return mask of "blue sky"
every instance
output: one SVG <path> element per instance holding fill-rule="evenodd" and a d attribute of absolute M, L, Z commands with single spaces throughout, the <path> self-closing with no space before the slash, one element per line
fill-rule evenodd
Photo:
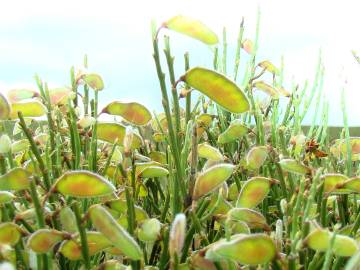
<path fill-rule="evenodd" d="M 168 0 L 140 1 L 56 1 L 35 0 L 31 1 L 1 1 L 2 15 L 0 19 L 0 91 L 5 92 L 11 88 L 26 86 L 34 87 L 33 75 L 37 73 L 52 86 L 60 86 L 69 84 L 69 71 L 71 66 L 81 67 L 83 55 L 88 54 L 90 70 L 102 74 L 107 88 L 100 95 L 101 105 L 111 100 L 135 100 L 159 111 L 161 107 L 161 98 L 153 62 L 150 34 L 150 22 L 153 18 L 159 23 L 177 14 L 187 15 L 200 19 L 220 34 L 224 25 L 228 31 L 229 51 L 234 46 L 241 17 L 245 17 L 245 36 L 250 38 L 254 36 L 256 12 L 259 4 L 262 13 L 261 20 L 259 60 L 269 59 L 276 64 L 280 63 L 281 55 L 285 57 L 285 83 L 290 85 L 293 80 L 302 85 L 306 79 L 313 80 L 318 51 L 322 48 L 325 67 L 325 94 L 330 103 L 330 123 L 339 126 L 342 122 L 340 107 L 340 90 L 345 84 L 350 124 L 360 126 L 358 103 L 359 99 L 360 71 L 350 52 L 352 49 L 360 51 L 360 37 L 358 33 L 360 4 L 355 1 L 284 1 L 280 0 L 268 1 L 232 1 L 228 0 L 216 1 L 191 0 L 173 1 Z M 177 75 L 181 75 L 183 68 L 183 52 L 189 51 L 192 65 L 211 65 L 211 51 L 203 44 L 177 34 L 163 31 L 171 37 L 172 46 L 176 59 Z"/>

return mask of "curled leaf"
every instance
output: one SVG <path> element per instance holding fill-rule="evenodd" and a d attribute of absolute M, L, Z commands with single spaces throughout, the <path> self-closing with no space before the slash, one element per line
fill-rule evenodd
<path fill-rule="evenodd" d="M 69 171 L 63 174 L 56 182 L 53 188 L 64 195 L 83 198 L 90 197 L 99 197 L 103 196 L 110 195 L 115 192 L 115 188 L 112 183 L 107 180 L 101 176 L 92 172 L 83 170 L 76 171 Z"/>
<path fill-rule="evenodd" d="M 274 98 L 277 99 L 279 98 L 279 94 L 277 90 L 277 89 L 262 81 L 258 81 L 253 84 L 256 89 L 260 90 Z"/>
<path fill-rule="evenodd" d="M 261 62 L 257 65 L 260 67 L 261 67 L 267 71 L 273 74 L 274 75 L 278 75 L 280 73 L 278 69 L 278 68 L 275 67 L 270 61 L 266 60 Z"/>
<path fill-rule="evenodd" d="M 232 81 L 223 75 L 214 71 L 205 68 L 199 67 L 195 67 L 186 72 L 186 74 L 181 77 L 181 80 L 185 82 L 195 89 L 196 89 L 207 96 L 212 100 L 221 106 L 225 109 L 233 113 L 240 113 L 245 112 L 249 110 L 250 106 L 249 102 L 246 96 L 238 86 Z"/>
<path fill-rule="evenodd" d="M 105 113 L 113 115 L 118 115 L 125 119 L 127 121 L 133 124 L 138 125 L 145 125 L 150 121 L 152 117 L 150 111 L 144 106 L 136 102 L 126 102 L 114 101 L 107 105 L 102 111 L 102 113 Z"/>
<path fill-rule="evenodd" d="M 213 45 L 218 43 L 218 37 L 214 32 L 201 22 L 192 18 L 179 15 L 170 19 L 162 24 L 162 26 L 169 29 L 188 36 L 201 41 L 206 44 Z"/>

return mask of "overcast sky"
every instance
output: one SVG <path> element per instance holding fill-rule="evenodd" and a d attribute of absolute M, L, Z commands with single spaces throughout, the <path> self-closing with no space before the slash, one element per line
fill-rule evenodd
<path fill-rule="evenodd" d="M 25 86 L 35 87 L 32 75 L 36 73 L 51 85 L 60 86 L 69 84 L 69 70 L 72 65 L 81 66 L 83 55 L 88 53 L 90 70 L 102 74 L 107 88 L 100 95 L 102 105 L 114 99 L 139 101 L 152 109 L 160 110 L 161 102 L 152 56 L 150 32 L 150 22 L 153 18 L 159 23 L 177 14 L 187 15 L 201 20 L 220 35 L 223 27 L 227 27 L 230 49 L 234 46 L 241 17 L 245 17 L 245 36 L 250 38 L 254 36 L 256 13 L 259 4 L 261 11 L 260 47 L 259 52 L 261 59 L 268 59 L 276 64 L 280 63 L 281 55 L 285 58 L 285 80 L 288 85 L 293 79 L 301 85 L 307 79 L 312 83 L 319 49 L 322 48 L 325 67 L 325 91 L 331 107 L 330 122 L 334 125 L 342 125 L 342 118 L 340 107 L 340 90 L 346 80 L 346 91 L 350 125 L 360 125 L 360 110 L 358 105 L 360 98 L 360 67 L 351 56 L 351 50 L 360 50 L 359 16 L 360 8 L 359 1 L 314 1 L 309 0 L 295 1 L 257 1 L 228 0 L 216 1 L 190 0 L 116 1 L 68 1 L 26 0 L 22 1 L 0 1 L 1 14 L 0 19 L 0 91 L 5 92 L 10 88 Z M 181 75 L 183 64 L 183 52 L 189 51 L 192 65 L 211 65 L 212 52 L 199 42 L 167 31 L 171 39 L 178 69 L 177 75 Z"/>

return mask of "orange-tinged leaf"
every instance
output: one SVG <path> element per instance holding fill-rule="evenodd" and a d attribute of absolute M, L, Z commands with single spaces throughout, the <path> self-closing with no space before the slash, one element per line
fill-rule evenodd
<path fill-rule="evenodd" d="M 184 81 L 192 87 L 196 89 L 227 110 L 233 113 L 240 113 L 248 111 L 250 109 L 250 105 L 248 100 L 246 96 L 242 91 L 236 84 L 236 83 L 219 73 L 205 68 L 199 67 L 194 67 L 188 71 L 181 78 L 182 81 Z"/>
<path fill-rule="evenodd" d="M 241 43 L 242 47 L 248 54 L 252 54 L 254 51 L 254 46 L 253 42 L 249 39 L 245 39 L 242 43 L 242 45 Z"/>
<path fill-rule="evenodd" d="M 331 240 L 334 234 L 325 229 L 317 228 L 308 235 L 304 241 L 304 243 L 312 249 L 319 251 L 325 252 L 330 246 Z M 339 235 L 335 236 L 333 247 L 333 251 L 335 255 L 344 257 L 348 257 L 354 255 L 359 249 L 358 245 L 354 239 L 344 235 Z"/>
<path fill-rule="evenodd" d="M 266 146 L 256 146 L 251 148 L 246 157 L 247 167 L 252 170 L 256 170 L 260 168 L 264 163 L 268 155 L 268 151 Z"/>
<path fill-rule="evenodd" d="M 142 251 L 138 244 L 124 228 L 116 222 L 116 221 L 106 209 L 100 205 L 94 205 L 89 208 L 89 212 L 90 218 L 95 228 L 105 236 L 113 245 L 121 250 L 125 255 L 134 260 L 138 260 L 142 259 L 143 255 Z"/>
<path fill-rule="evenodd" d="M 5 222 L 0 224 L 0 244 L 3 244 L 13 246 L 20 240 L 21 236 L 21 230 L 19 226 L 14 223 L 9 222 Z"/>
<path fill-rule="evenodd" d="M 15 195 L 8 191 L 0 191 L 0 204 L 8 203 L 12 201 L 15 197 Z"/>
<path fill-rule="evenodd" d="M 49 95 L 51 104 L 56 105 L 66 105 L 69 99 L 71 99 L 70 100 L 75 98 L 75 94 L 70 88 L 64 87 L 62 88 L 56 88 L 49 90 Z"/>
<path fill-rule="evenodd" d="M 11 191 L 17 191 L 21 190 L 28 189 L 30 185 L 30 177 L 29 173 L 25 170 L 21 168 L 14 168 L 5 174 L 1 176 L 0 177 L 0 190 Z"/>
<path fill-rule="evenodd" d="M 31 89 L 12 89 L 7 92 L 7 96 L 9 100 L 11 103 L 15 103 L 26 99 L 31 99 L 39 96 L 39 93 Z"/>
<path fill-rule="evenodd" d="M 105 141 L 111 143 L 115 143 L 116 139 L 119 145 L 122 145 L 126 132 L 126 127 L 118 123 L 108 122 L 101 122 L 97 124 L 97 139 Z M 138 134 L 134 132 L 134 136 L 132 142 L 132 148 L 134 149 L 139 148 L 142 144 L 142 139 Z"/>
<path fill-rule="evenodd" d="M 133 124 L 138 125 L 146 125 L 152 118 L 150 111 L 144 106 L 136 102 L 127 102 L 113 101 L 105 107 L 102 111 L 102 113 L 106 113 L 112 115 L 118 115 L 125 119 L 127 121 Z"/>
<path fill-rule="evenodd" d="M 257 65 L 260 67 L 261 67 L 267 71 L 268 71 L 274 75 L 278 75 L 280 73 L 278 69 L 278 68 L 275 67 L 270 61 L 266 60 L 261 62 Z"/>
<path fill-rule="evenodd" d="M 228 220 L 232 220 L 245 222 L 249 227 L 250 228 L 259 228 L 268 230 L 270 228 L 269 227 L 266 222 L 266 218 L 259 212 L 252 209 L 246 208 L 232 208 L 227 214 L 227 216 Z"/>
<path fill-rule="evenodd" d="M 276 252 L 276 247 L 274 242 L 268 235 L 262 234 L 257 234 L 245 235 L 239 234 L 241 235 L 236 235 L 229 241 L 220 241 L 210 246 L 211 247 L 207 250 L 205 258 L 216 261 L 220 259 L 224 259 L 233 260 L 241 264 L 251 265 L 255 265 L 267 263 L 274 259 Z"/>
<path fill-rule="evenodd" d="M 297 161 L 293 159 L 282 159 L 279 163 L 282 169 L 288 172 L 302 175 L 310 173 L 310 168 Z"/>
<path fill-rule="evenodd" d="M 56 244 L 61 241 L 65 239 L 65 234 L 61 232 L 56 230 L 44 229 L 40 229 L 36 231 L 28 238 L 27 245 L 30 249 L 36 253 L 46 253 L 50 251 L 54 246 Z"/>
<path fill-rule="evenodd" d="M 350 192 L 343 189 L 345 183 L 348 179 L 348 177 L 344 175 L 340 174 L 326 174 L 322 176 L 322 180 L 324 181 L 324 192 L 326 193 L 335 192 L 337 193 Z"/>
<path fill-rule="evenodd" d="M 232 121 L 229 126 L 224 132 L 219 135 L 218 139 L 218 143 L 223 144 L 232 142 L 237 140 L 244 136 L 250 130 L 244 125 L 243 125 L 241 120 L 240 119 L 236 119 Z"/>
<path fill-rule="evenodd" d="M 343 187 L 348 190 L 350 190 L 354 192 L 360 193 L 360 177 L 356 176 L 358 177 L 355 177 L 351 178 L 344 183 Z"/>
<path fill-rule="evenodd" d="M 201 22 L 192 18 L 184 16 L 179 15 L 170 19 L 162 24 L 163 27 L 167 28 L 180 33 L 201 41 L 206 44 L 213 45 L 218 43 L 218 37 L 214 32 Z"/>
<path fill-rule="evenodd" d="M 220 161 L 224 160 L 224 158 L 220 151 L 216 148 L 205 142 L 206 143 L 198 144 L 197 151 L 198 149 L 198 155 L 199 157 L 207 159 L 216 161 Z"/>
<path fill-rule="evenodd" d="M 10 116 L 11 108 L 9 103 L 5 97 L 0 93 L 0 120 L 5 120 L 9 118 Z"/>
<path fill-rule="evenodd" d="M 221 186 L 221 184 L 227 180 L 232 174 L 234 170 L 235 166 L 231 164 L 227 164 L 219 164 L 211 167 L 200 174 L 196 179 L 194 188 L 193 199 L 196 200 L 212 191 Z"/>
<path fill-rule="evenodd" d="M 87 238 L 87 242 L 89 250 L 89 255 L 92 256 L 99 252 L 103 251 L 105 249 L 110 247 L 111 246 L 111 242 L 104 236 L 100 233 L 99 232 L 95 232 L 89 231 L 91 232 L 86 232 Z M 64 241 L 61 245 L 59 249 L 59 253 L 60 251 L 64 256 L 70 260 L 78 260 L 82 259 L 81 243 L 79 235 L 77 234 L 73 239 Z"/>
<path fill-rule="evenodd" d="M 90 73 L 88 74 L 84 74 L 82 77 L 83 81 L 91 88 L 96 91 L 100 91 L 104 89 L 104 83 L 100 75 L 99 75 L 95 73 Z"/>
<path fill-rule="evenodd" d="M 242 188 L 238 198 L 236 206 L 238 207 L 249 208 L 253 208 L 257 206 L 258 204 L 262 202 L 269 192 L 272 184 L 269 178 L 262 177 L 258 176 L 259 177 L 254 177 L 245 182 L 244 186 Z"/>
<path fill-rule="evenodd" d="M 279 98 L 279 94 L 277 90 L 273 87 L 263 81 L 258 81 L 254 83 L 253 86 L 259 90 L 260 90 L 274 98 L 277 99 Z"/>
<path fill-rule="evenodd" d="M 69 171 L 63 174 L 56 182 L 54 187 L 56 191 L 61 193 L 64 195 L 83 198 L 92 197 L 98 197 L 110 195 L 115 191 L 115 187 L 108 180 L 101 176 L 92 172 L 83 170 L 76 171 Z"/>

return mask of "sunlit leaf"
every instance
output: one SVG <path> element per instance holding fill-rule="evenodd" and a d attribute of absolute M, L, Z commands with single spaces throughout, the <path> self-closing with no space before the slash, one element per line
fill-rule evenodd
<path fill-rule="evenodd" d="M 299 174 L 301 175 L 310 173 L 311 169 L 299 162 L 293 159 L 282 159 L 279 163 L 282 169 L 285 171 L 292 173 Z"/>
<path fill-rule="evenodd" d="M 95 73 L 90 73 L 88 74 L 84 74 L 82 77 L 83 81 L 91 88 L 96 91 L 100 91 L 104 89 L 104 83 L 100 75 L 99 75 Z"/>
<path fill-rule="evenodd" d="M 257 176 L 259 177 L 254 177 L 245 182 L 244 186 L 242 188 L 237 201 L 237 207 L 249 208 L 253 208 L 257 206 L 258 204 L 262 202 L 269 192 L 272 184 L 271 180 L 268 178 Z"/>
<path fill-rule="evenodd" d="M 0 177 L 0 190 L 11 191 L 17 191 L 21 190 L 28 189 L 30 185 L 30 177 L 29 173 L 25 170 L 21 168 L 14 168 L 5 174 L 1 176 Z"/>
<path fill-rule="evenodd" d="M 220 161 L 224 160 L 224 158 L 220 151 L 216 148 L 205 142 L 206 143 L 198 144 L 197 151 L 198 149 L 198 156 L 202 158 L 208 159 L 216 161 Z"/>
<path fill-rule="evenodd" d="M 145 125 L 150 121 L 152 117 L 150 111 L 144 106 L 136 102 L 127 102 L 113 101 L 105 107 L 102 111 L 102 113 L 105 113 L 113 115 L 118 115 L 125 119 L 127 121 L 133 124 L 138 125 Z"/>
<path fill-rule="evenodd" d="M 232 142 L 237 140 L 244 136 L 247 133 L 249 129 L 244 125 L 243 125 L 241 120 L 240 119 L 236 119 L 232 121 L 227 129 L 222 133 L 218 136 L 218 143 L 223 144 Z"/>
<path fill-rule="evenodd" d="M 343 188 L 350 190 L 354 192 L 360 193 L 360 177 L 354 177 L 352 178 L 351 178 L 344 183 L 343 184 Z"/>
<path fill-rule="evenodd" d="M 23 116 L 26 117 L 40 117 L 45 115 L 47 110 L 45 106 L 40 102 L 36 100 L 25 100 L 16 103 L 12 103 L 11 106 L 11 113 L 10 118 L 14 119 L 18 118 L 18 111 L 22 112 Z"/>
<path fill-rule="evenodd" d="M 115 192 L 115 188 L 112 183 L 107 180 L 101 176 L 92 172 L 83 170 L 77 171 L 69 171 L 63 174 L 56 182 L 54 187 L 56 191 L 61 193 L 65 195 L 76 197 L 98 197 L 103 196 L 110 195 Z"/>
<path fill-rule="evenodd" d="M 194 189 L 193 198 L 195 200 L 199 199 L 201 196 L 205 195 L 219 187 L 219 186 L 231 176 L 234 170 L 235 166 L 231 164 L 219 164 L 214 166 L 213 166 L 203 172 L 198 176 L 196 180 Z"/>
<path fill-rule="evenodd" d="M 16 103 L 23 100 L 27 99 L 31 99 L 39 96 L 39 93 L 31 89 L 12 89 L 7 92 L 7 94 L 8 100 L 12 103 Z"/>
<path fill-rule="evenodd" d="M 328 230 L 317 228 L 308 235 L 304 242 L 312 249 L 325 252 L 330 246 L 332 236 L 333 238 L 333 233 L 328 231 Z M 347 236 L 343 235 L 336 235 L 334 240 L 333 251 L 335 255 L 344 257 L 348 257 L 354 255 L 359 249 L 359 247 L 355 240 Z"/>
<path fill-rule="evenodd" d="M 273 87 L 266 83 L 262 81 L 258 81 L 254 83 L 253 86 L 259 90 L 260 90 L 267 94 L 276 99 L 278 99 L 279 95 L 278 91 Z"/>
<path fill-rule="evenodd" d="M 262 264 L 270 262 L 275 257 L 276 253 L 276 247 L 274 241 L 267 235 L 263 234 L 241 235 L 242 234 L 234 236 L 230 241 L 221 241 L 212 245 L 206 252 L 206 258 L 212 260 L 226 259 L 235 261 L 242 264 L 253 265 Z"/>
<path fill-rule="evenodd" d="M 248 100 L 246 96 L 238 86 L 232 81 L 223 75 L 214 71 L 204 68 L 200 67 L 196 67 L 187 71 L 185 75 L 181 77 L 181 80 L 184 81 L 192 87 L 198 90 L 207 96 L 212 100 L 227 110 L 234 113 L 240 113 L 248 111 L 250 109 L 250 105 Z"/>
<path fill-rule="evenodd" d="M 70 260 L 78 260 L 82 259 L 82 251 L 80 238 L 78 233 L 73 239 L 64 241 L 60 246 L 59 250 L 64 256 Z M 92 256 L 99 252 L 100 252 L 107 248 L 111 246 L 111 242 L 102 234 L 98 232 L 93 232 L 89 231 L 91 232 L 86 232 L 88 248 L 89 248 L 89 255 Z"/>
<path fill-rule="evenodd" d="M 269 229 L 269 226 L 267 225 L 265 217 L 259 212 L 252 209 L 246 208 L 232 208 L 227 214 L 227 218 L 230 220 L 241 221 L 246 223 L 249 227 L 250 228 L 259 228 L 267 230 Z"/>
<path fill-rule="evenodd" d="M 266 146 L 256 146 L 251 148 L 246 157 L 247 167 L 252 170 L 255 170 L 260 168 L 264 163 L 268 155 L 268 151 Z"/>
<path fill-rule="evenodd" d="M 278 75 L 280 73 L 278 69 L 278 68 L 275 67 L 270 61 L 266 60 L 261 62 L 257 65 L 260 67 L 273 74 L 274 75 Z"/>
<path fill-rule="evenodd" d="M 11 107 L 10 107 L 9 103 L 5 97 L 0 93 L 0 120 L 5 120 L 9 118 L 10 116 Z"/>
<path fill-rule="evenodd" d="M 56 244 L 61 241 L 65 239 L 65 234 L 61 232 L 56 230 L 44 229 L 40 229 L 31 234 L 32 235 L 28 238 L 27 245 L 28 247 L 36 253 L 46 253 L 50 251 L 54 246 Z"/>
<path fill-rule="evenodd" d="M 75 94 L 70 88 L 64 87 L 62 88 L 56 88 L 49 90 L 49 95 L 51 104 L 56 105 L 65 105 L 69 102 L 67 101 L 75 98 Z"/>
<path fill-rule="evenodd" d="M 12 145 L 10 137 L 6 134 L 4 134 L 0 136 L 0 154 L 6 154 L 10 152 L 11 148 L 11 143 Z"/>
<path fill-rule="evenodd" d="M 12 201 L 15 197 L 15 195 L 8 191 L 0 191 L 0 204 L 8 203 Z"/>
<path fill-rule="evenodd" d="M 20 240 L 21 236 L 21 230 L 19 226 L 14 223 L 9 222 L 5 222 L 0 224 L 0 244 L 4 244 L 8 245 L 13 246 Z"/>
<path fill-rule="evenodd" d="M 89 212 L 90 218 L 95 228 L 105 236 L 112 244 L 118 248 L 127 256 L 134 260 L 139 260 L 143 258 L 143 254 L 141 249 L 137 243 L 129 234 L 124 228 L 119 225 L 116 221 L 106 209 L 100 205 L 94 205 L 89 208 Z"/>
<path fill-rule="evenodd" d="M 97 124 L 97 138 L 100 140 L 106 141 L 110 143 L 114 143 L 117 139 L 118 144 L 122 146 L 126 131 L 126 127 L 118 123 L 108 122 L 102 122 Z M 140 136 L 136 133 L 134 133 L 134 136 L 132 142 L 132 148 L 134 149 L 139 148 L 142 144 L 142 140 Z"/>
<path fill-rule="evenodd" d="M 179 15 L 170 19 L 162 24 L 163 27 L 167 28 L 180 33 L 191 37 L 201 41 L 206 44 L 213 45 L 218 43 L 218 38 L 216 34 L 205 25 L 201 22 L 192 18 L 187 17 Z"/>

